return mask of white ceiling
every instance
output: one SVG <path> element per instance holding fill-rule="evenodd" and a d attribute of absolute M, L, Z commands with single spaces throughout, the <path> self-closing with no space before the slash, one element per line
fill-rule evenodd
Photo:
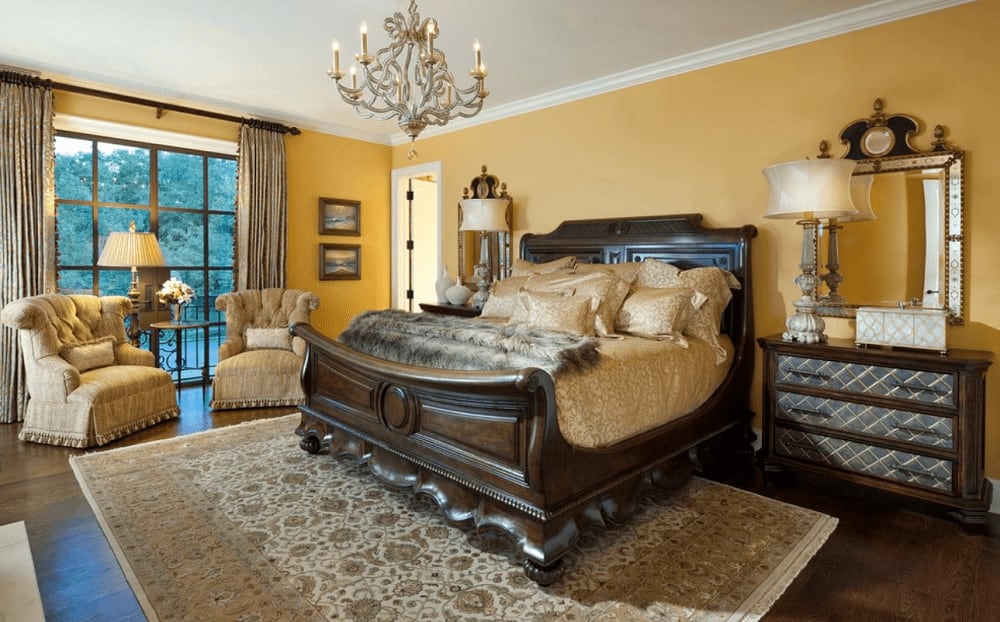
<path fill-rule="evenodd" d="M 306 128 L 388 144 L 405 140 L 394 123 L 359 119 L 340 98 L 326 72 L 331 64 L 330 41 L 339 38 L 344 64 L 360 47 L 359 23 L 367 21 L 372 52 L 388 42 L 381 21 L 396 11 L 407 13 L 407 0 L 0 0 L 0 65 L 38 72 L 57 80 L 241 116 L 253 116 Z M 487 88 L 491 93 L 479 117 L 450 123 L 448 129 L 468 126 L 751 55 L 960 4 L 969 0 L 420 0 L 419 14 L 437 19 L 440 33 L 435 46 L 444 52 L 459 85 L 472 83 L 466 71 L 473 63 L 472 41 L 479 39 L 488 71 Z"/>

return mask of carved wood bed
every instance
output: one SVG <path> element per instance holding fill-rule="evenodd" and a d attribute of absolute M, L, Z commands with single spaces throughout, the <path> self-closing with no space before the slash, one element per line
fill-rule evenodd
<path fill-rule="evenodd" d="M 717 266 L 733 273 L 741 283 L 723 317 L 722 330 L 732 341 L 735 356 L 723 382 L 698 409 L 669 423 L 603 449 L 582 449 L 568 444 L 558 427 L 553 377 L 537 368 L 490 372 L 437 370 L 394 363 L 352 350 L 305 324 L 295 324 L 290 331 L 308 343 L 302 378 L 306 401 L 301 407 L 300 446 L 312 454 L 328 448 L 331 455 L 350 455 L 368 464 L 370 471 L 385 484 L 434 497 L 450 522 L 466 527 L 497 528 L 510 535 L 528 577 L 545 586 L 562 577 L 562 559 L 585 527 L 627 521 L 641 497 L 653 488 L 676 484 L 677 474 L 690 474 L 691 460 L 708 440 L 726 435 L 748 444 L 751 413 L 748 408 L 754 354 L 750 247 L 757 230 L 750 224 L 737 228 L 704 229 L 700 214 L 568 221 L 546 235 L 525 234 L 520 243 L 521 258 L 540 263 L 573 254 L 580 263 L 617 263 L 656 258 L 681 267 Z"/>

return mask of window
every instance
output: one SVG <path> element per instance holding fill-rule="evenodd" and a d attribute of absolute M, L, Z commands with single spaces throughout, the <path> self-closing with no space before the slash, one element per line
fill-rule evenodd
<path fill-rule="evenodd" d="M 169 311 L 157 302 L 155 293 L 163 282 L 173 275 L 193 287 L 197 295 L 185 312 L 185 321 L 209 322 L 216 346 L 224 331 L 222 314 L 214 309 L 215 297 L 233 289 L 236 174 L 236 157 L 231 155 L 65 132 L 56 135 L 55 183 L 56 187 L 57 284 L 62 293 L 127 294 L 132 276 L 129 268 L 103 268 L 95 265 L 110 231 L 126 231 L 133 220 L 137 230 L 156 233 L 167 264 L 165 268 L 140 268 L 140 326 L 167 320 Z"/>

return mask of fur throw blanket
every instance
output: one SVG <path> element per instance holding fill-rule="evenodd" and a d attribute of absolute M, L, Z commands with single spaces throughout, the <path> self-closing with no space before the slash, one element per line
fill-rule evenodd
<path fill-rule="evenodd" d="M 598 360 L 597 339 L 535 328 L 525 325 L 495 323 L 476 319 L 427 313 L 413 313 L 397 310 L 366 311 L 353 319 L 348 328 L 337 338 L 341 343 L 366 354 L 400 363 L 451 370 L 489 371 L 538 367 L 554 375 L 561 370 L 590 367 Z"/>

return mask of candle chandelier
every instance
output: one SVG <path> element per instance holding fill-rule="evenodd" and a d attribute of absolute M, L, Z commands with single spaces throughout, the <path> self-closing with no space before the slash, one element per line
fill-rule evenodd
<path fill-rule="evenodd" d="M 417 155 L 412 144 L 423 129 L 430 125 L 444 125 L 455 117 L 473 117 L 481 110 L 484 98 L 489 94 L 485 87 L 486 70 L 478 40 L 474 45 L 475 64 L 469 72 L 475 83 L 466 88 L 459 88 L 448 68 L 444 52 L 433 47 L 439 31 L 437 23 L 432 17 L 422 21 L 416 7 L 416 0 L 410 0 L 408 17 L 399 12 L 384 20 L 384 27 L 390 38 L 389 45 L 377 51 L 375 55 L 369 54 L 366 23 L 361 25 L 362 51 L 354 57 L 361 66 L 360 86 L 355 65 L 350 67 L 350 86 L 343 80 L 345 73 L 341 70 L 338 41 L 332 42 L 333 66 L 327 73 L 337 84 L 337 88 L 343 100 L 353 106 L 358 116 L 383 120 L 398 118 L 398 125 L 411 139 L 411 148 L 407 155 L 411 160 Z"/>

